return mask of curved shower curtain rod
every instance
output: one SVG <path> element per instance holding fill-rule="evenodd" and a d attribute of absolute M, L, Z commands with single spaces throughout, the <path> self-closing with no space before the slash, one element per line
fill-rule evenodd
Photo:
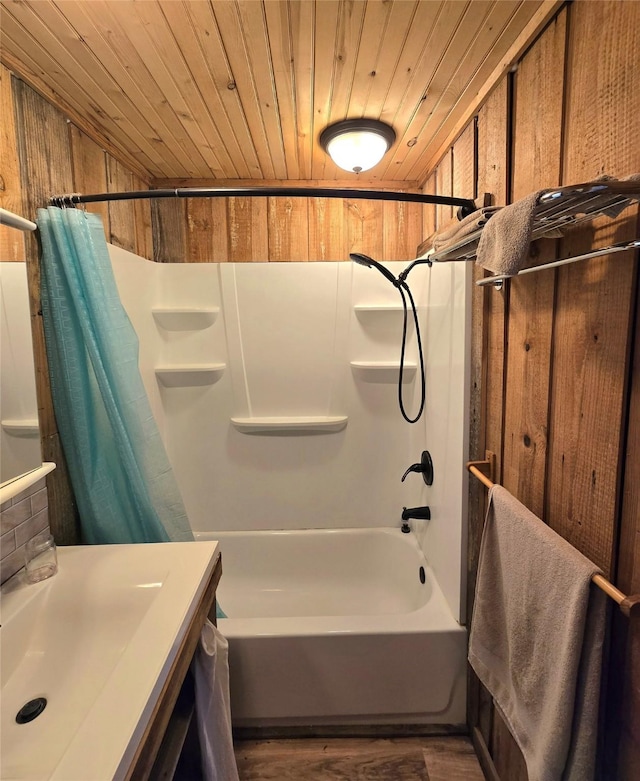
<path fill-rule="evenodd" d="M 344 188 L 319 188 L 285 187 L 218 187 L 178 188 L 91 194 L 86 195 L 75 193 L 54 196 L 49 199 L 49 205 L 64 207 L 97 202 L 163 198 L 232 197 L 240 196 L 259 197 L 277 196 L 286 197 L 324 197 L 406 202 L 459 207 L 459 220 L 475 211 L 475 202 L 469 199 L 418 193 Z"/>

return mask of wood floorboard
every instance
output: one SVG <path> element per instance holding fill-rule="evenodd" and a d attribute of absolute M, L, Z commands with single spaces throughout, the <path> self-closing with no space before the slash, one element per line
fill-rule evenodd
<path fill-rule="evenodd" d="M 482 781 L 483 777 L 470 741 L 466 737 L 424 738 L 375 739 L 291 739 L 256 741 L 236 741 L 236 755 L 240 781 L 477 781 Z"/>
<path fill-rule="evenodd" d="M 449 738 L 439 739 L 435 738 L 428 741 L 423 748 L 423 754 L 428 773 L 429 781 L 484 781 L 484 775 L 480 766 L 470 739 L 464 738 Z"/>

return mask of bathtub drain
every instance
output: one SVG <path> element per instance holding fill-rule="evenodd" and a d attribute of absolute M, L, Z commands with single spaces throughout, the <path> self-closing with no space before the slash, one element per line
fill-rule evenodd
<path fill-rule="evenodd" d="M 20 709 L 16 716 L 15 721 L 19 724 L 25 724 L 31 722 L 41 714 L 46 707 L 47 701 L 45 697 L 39 697 L 29 701 Z"/>

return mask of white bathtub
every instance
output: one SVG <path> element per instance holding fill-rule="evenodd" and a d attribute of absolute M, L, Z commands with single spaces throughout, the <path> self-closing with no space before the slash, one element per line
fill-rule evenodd
<path fill-rule="evenodd" d="M 454 619 L 413 535 L 392 528 L 200 533 L 198 539 L 219 539 L 222 552 L 223 573 L 217 599 L 228 617 L 217 622 L 230 644 L 231 704 L 234 724 L 240 727 L 314 725 L 412 724 L 462 725 L 465 720 L 466 632 Z M 422 584 L 419 568 L 423 567 L 426 580 Z"/>

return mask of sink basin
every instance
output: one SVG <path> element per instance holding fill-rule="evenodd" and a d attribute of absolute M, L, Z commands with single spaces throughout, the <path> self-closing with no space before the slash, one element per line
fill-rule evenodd
<path fill-rule="evenodd" d="M 217 542 L 188 542 L 180 543 L 63 547 L 58 549 L 59 571 L 52 579 L 29 585 L 21 574 L 2 585 L 0 601 L 1 695 L 0 778 L 76 781 L 124 778 L 184 635 L 216 561 Z M 43 696 L 48 702 L 43 712 L 30 723 L 18 724 L 15 716 L 25 703 Z"/>

